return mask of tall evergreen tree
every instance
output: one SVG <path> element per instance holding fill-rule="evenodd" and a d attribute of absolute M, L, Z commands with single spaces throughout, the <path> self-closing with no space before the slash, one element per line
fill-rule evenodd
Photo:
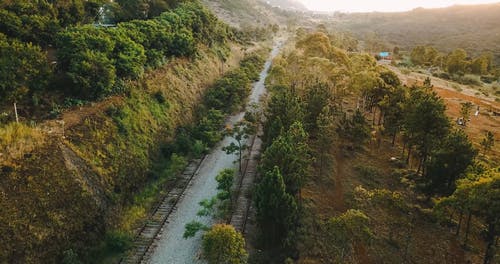
<path fill-rule="evenodd" d="M 257 214 L 257 221 L 262 231 L 263 239 L 268 247 L 278 245 L 284 241 L 289 233 L 295 228 L 298 215 L 298 208 L 293 196 L 292 196 L 286 192 L 283 178 L 278 167 L 275 167 L 271 170 L 266 172 L 260 183 L 257 186 L 255 192 L 255 202 Z"/>

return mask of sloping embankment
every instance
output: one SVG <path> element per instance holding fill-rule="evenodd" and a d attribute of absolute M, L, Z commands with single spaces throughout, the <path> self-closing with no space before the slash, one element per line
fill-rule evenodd
<path fill-rule="evenodd" d="M 0 262 L 14 263 L 53 263 L 66 251 L 82 248 L 97 243 L 106 229 L 116 226 L 125 205 L 131 202 L 135 194 L 148 182 L 158 177 L 154 170 L 154 161 L 160 159 L 162 147 L 172 139 L 178 127 L 192 122 L 194 110 L 206 88 L 221 76 L 219 58 L 207 50 L 202 50 L 198 60 L 176 59 L 160 69 L 148 73 L 140 81 L 127 83 L 128 91 L 126 96 L 117 96 L 83 107 L 71 110 L 62 115 L 62 122 L 48 121 L 38 128 L 36 137 L 25 136 L 24 140 L 33 146 L 11 157 L 8 152 L 0 161 L 0 224 Z M 226 68 L 235 67 L 243 55 L 239 47 L 233 46 L 231 56 L 225 64 Z M 41 129 L 42 137 L 38 135 Z"/>

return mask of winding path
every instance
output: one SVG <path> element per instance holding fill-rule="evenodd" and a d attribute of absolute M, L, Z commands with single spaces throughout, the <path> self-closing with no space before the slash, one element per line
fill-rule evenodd
<path fill-rule="evenodd" d="M 182 238 L 185 228 L 185 224 L 193 220 L 196 220 L 208 225 L 212 224 L 214 220 L 209 217 L 200 217 L 196 215 L 200 207 L 198 203 L 202 200 L 214 196 L 217 192 L 216 188 L 217 184 L 215 177 L 222 169 L 229 168 L 235 168 L 236 155 L 229 155 L 222 151 L 221 148 L 231 143 L 232 138 L 227 137 L 222 140 L 210 154 L 208 154 L 200 165 L 196 174 L 191 181 L 185 192 L 179 200 L 174 211 L 168 217 L 163 227 L 154 244 L 149 249 L 143 262 L 145 263 L 172 264 L 184 264 L 205 263 L 200 259 L 201 245 L 201 234 L 189 239 Z M 260 75 L 260 80 L 253 85 L 248 105 L 258 103 L 260 98 L 265 92 L 265 80 L 267 76 L 273 59 L 279 52 L 282 42 L 278 42 L 274 47 Z M 228 125 L 233 125 L 243 119 L 244 111 L 228 118 Z"/>

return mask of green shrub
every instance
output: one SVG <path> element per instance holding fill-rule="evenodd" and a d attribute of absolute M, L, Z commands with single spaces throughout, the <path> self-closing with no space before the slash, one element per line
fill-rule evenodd
<path fill-rule="evenodd" d="M 132 237 L 129 235 L 121 232 L 115 231 L 106 234 L 106 238 L 105 241 L 108 249 L 113 252 L 123 252 L 129 248 L 132 244 Z"/>
<path fill-rule="evenodd" d="M 371 166 L 361 165 L 357 165 L 354 167 L 361 177 L 366 178 L 371 178 L 378 177 L 381 175 L 380 171 L 376 168 Z"/>
<path fill-rule="evenodd" d="M 222 263 L 233 264 L 243 264 L 247 262 L 248 255 L 245 249 L 245 241 L 241 233 L 238 232 L 230 225 L 219 224 L 214 226 L 203 235 L 203 251 L 205 259 L 211 264 L 218 264 Z"/>

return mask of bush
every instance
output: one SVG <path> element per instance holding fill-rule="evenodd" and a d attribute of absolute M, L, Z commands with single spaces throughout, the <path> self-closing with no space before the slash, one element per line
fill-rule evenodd
<path fill-rule="evenodd" d="M 440 72 L 439 74 L 438 72 L 438 77 L 443 79 L 448 80 L 451 78 L 449 74 L 446 72 Z"/>
<path fill-rule="evenodd" d="M 481 82 L 478 76 L 468 74 L 466 75 L 461 76 L 459 75 L 453 75 L 452 80 L 453 80 L 460 83 L 460 84 L 467 85 L 472 85 L 481 86 Z"/>
<path fill-rule="evenodd" d="M 490 75 L 484 75 L 479 77 L 482 82 L 490 84 L 498 80 L 498 78 L 494 76 Z"/>
<path fill-rule="evenodd" d="M 246 263 L 248 255 L 245 249 L 245 241 L 242 235 L 235 230 L 231 225 L 219 224 L 213 226 L 210 230 L 205 233 L 203 237 L 203 253 L 209 264 L 241 264 Z"/>
<path fill-rule="evenodd" d="M 113 252 L 123 252 L 127 250 L 132 244 L 132 239 L 133 238 L 128 235 L 121 232 L 114 231 L 106 234 L 106 238 L 105 241 L 108 249 Z"/>
<path fill-rule="evenodd" d="M 353 168 L 359 173 L 361 177 L 366 178 L 370 178 L 379 177 L 381 173 L 380 172 L 377 168 L 370 166 L 361 165 L 357 165 Z"/>

